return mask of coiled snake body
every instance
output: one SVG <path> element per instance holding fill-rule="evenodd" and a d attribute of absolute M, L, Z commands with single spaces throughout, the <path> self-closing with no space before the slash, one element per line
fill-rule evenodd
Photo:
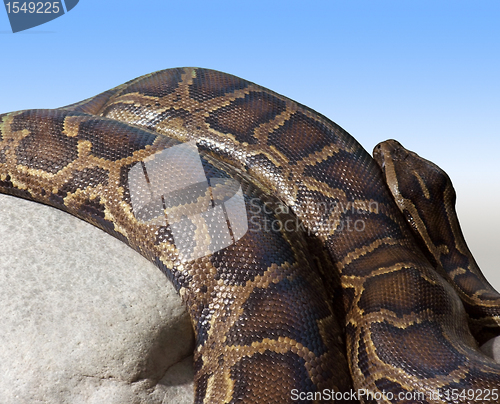
<path fill-rule="evenodd" d="M 195 401 L 201 403 L 272 403 L 326 401 L 325 391 L 338 391 L 337 402 L 477 402 L 478 394 L 471 398 L 470 391 L 490 391 L 488 402 L 494 401 L 492 391 L 500 385 L 500 366 L 479 352 L 468 325 L 468 317 L 456 290 L 430 265 L 431 254 L 421 251 L 422 241 L 417 241 L 392 197 L 377 164 L 350 135 L 334 123 L 310 109 L 262 87 L 230 75 L 206 69 L 180 68 L 148 74 L 85 101 L 55 110 L 29 110 L 0 115 L 0 191 L 49 204 L 92 223 L 120 239 L 156 264 L 173 282 L 187 306 L 196 332 L 195 371 Z M 488 327 L 496 334 L 495 314 L 489 314 Z M 457 398 L 451 395 L 453 388 L 470 394 Z M 468 300 L 468 308 L 478 303 Z M 468 291 L 460 295 L 465 302 Z"/>

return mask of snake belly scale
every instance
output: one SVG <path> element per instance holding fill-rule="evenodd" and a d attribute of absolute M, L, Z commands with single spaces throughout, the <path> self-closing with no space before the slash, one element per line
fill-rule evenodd
<path fill-rule="evenodd" d="M 291 391 L 318 392 L 328 389 L 339 392 L 369 390 L 373 398 L 354 397 L 362 402 L 476 402 L 468 398 L 453 399 L 435 393 L 449 389 L 495 389 L 500 383 L 500 366 L 479 352 L 468 325 L 466 312 L 456 292 L 431 265 L 394 201 L 376 163 L 347 132 L 315 111 L 262 87 L 230 75 L 207 69 L 177 68 L 143 76 L 84 101 L 55 110 L 29 110 L 0 115 L 0 191 L 55 206 L 92 223 L 123 241 L 153 262 L 171 279 L 189 310 L 196 336 L 195 365 L 195 402 L 200 403 L 293 403 Z M 248 220 L 234 222 L 228 207 L 241 202 Z M 184 150 L 165 171 L 162 159 L 175 147 Z M 266 223 L 295 223 L 291 226 L 266 227 Z M 227 234 L 211 231 L 226 226 Z M 186 184 L 186 170 L 189 178 L 194 184 Z M 165 198 L 164 186 L 171 191 Z M 313 398 L 322 402 L 321 393 Z M 209 208 L 212 216 L 202 213 Z"/>

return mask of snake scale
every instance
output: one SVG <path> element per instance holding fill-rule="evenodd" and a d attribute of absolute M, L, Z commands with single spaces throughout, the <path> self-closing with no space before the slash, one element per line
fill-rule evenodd
<path fill-rule="evenodd" d="M 440 259 L 448 255 L 425 251 L 426 236 L 415 236 L 406 219 L 417 221 L 397 206 L 398 189 L 384 180 L 397 170 L 383 160 L 384 145 L 375 154 L 382 167 L 344 130 L 317 112 L 260 86 L 230 75 L 208 69 L 178 68 L 161 71 L 138 78 L 82 102 L 54 110 L 27 110 L 0 115 L 0 192 L 52 205 L 91 223 L 123 241 L 157 265 L 173 283 L 187 307 L 196 334 L 195 365 L 195 403 L 361 402 L 366 403 L 438 403 L 499 402 L 493 391 L 500 385 L 500 365 L 481 353 L 469 327 L 469 320 L 476 339 L 484 326 L 496 335 L 495 294 L 476 295 L 470 288 L 482 280 L 479 270 L 461 263 L 448 273 Z"/>

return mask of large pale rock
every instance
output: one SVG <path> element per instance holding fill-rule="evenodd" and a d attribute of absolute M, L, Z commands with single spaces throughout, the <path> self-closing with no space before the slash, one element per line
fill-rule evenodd
<path fill-rule="evenodd" d="M 481 351 L 488 356 L 492 358 L 498 363 L 500 363 L 500 337 L 496 337 L 491 339 L 481 346 Z"/>
<path fill-rule="evenodd" d="M 96 228 L 65 213 L 52 208 L 4 195 L 0 197 L 0 403 L 118 403 L 192 403 L 192 364 L 193 334 L 189 319 L 173 287 L 159 270 L 127 246 Z"/>

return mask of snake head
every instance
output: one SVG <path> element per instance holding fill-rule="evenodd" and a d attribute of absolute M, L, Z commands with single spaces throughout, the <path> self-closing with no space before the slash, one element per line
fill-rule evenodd
<path fill-rule="evenodd" d="M 423 240 L 427 239 L 424 229 L 428 227 L 423 223 L 440 223 L 446 217 L 449 212 L 454 212 L 456 198 L 456 194 L 449 177 L 442 169 L 435 164 L 406 149 L 398 142 L 394 140 L 389 140 L 379 143 L 374 149 L 373 154 L 374 159 L 380 167 L 385 181 L 397 205 L 416 234 L 421 234 Z M 433 250 L 433 255 L 438 263 L 439 253 Z M 431 245 L 427 242 L 427 249 Z"/>
<path fill-rule="evenodd" d="M 398 142 L 394 140 L 388 140 L 378 144 L 374 149 L 373 156 L 381 169 L 386 182 L 396 200 L 402 197 L 413 200 L 424 197 L 429 200 L 441 201 L 445 198 L 448 203 L 455 203 L 455 193 L 450 179 L 446 172 L 435 164 L 423 158 L 416 153 L 406 149 Z"/>
<path fill-rule="evenodd" d="M 373 156 L 375 160 L 378 164 L 384 173 L 386 170 L 386 164 L 391 165 L 392 162 L 402 162 L 406 160 L 409 156 L 410 152 L 403 147 L 397 140 L 389 139 L 376 145 L 373 151 Z"/>
<path fill-rule="evenodd" d="M 390 139 L 376 145 L 373 151 L 373 157 L 381 169 L 384 179 L 390 190 L 396 202 L 401 209 L 404 204 L 404 198 L 401 192 L 400 182 L 406 180 L 406 176 L 408 163 L 412 164 L 411 159 L 408 161 L 411 152 L 407 150 L 398 142 L 396 140 Z"/>

